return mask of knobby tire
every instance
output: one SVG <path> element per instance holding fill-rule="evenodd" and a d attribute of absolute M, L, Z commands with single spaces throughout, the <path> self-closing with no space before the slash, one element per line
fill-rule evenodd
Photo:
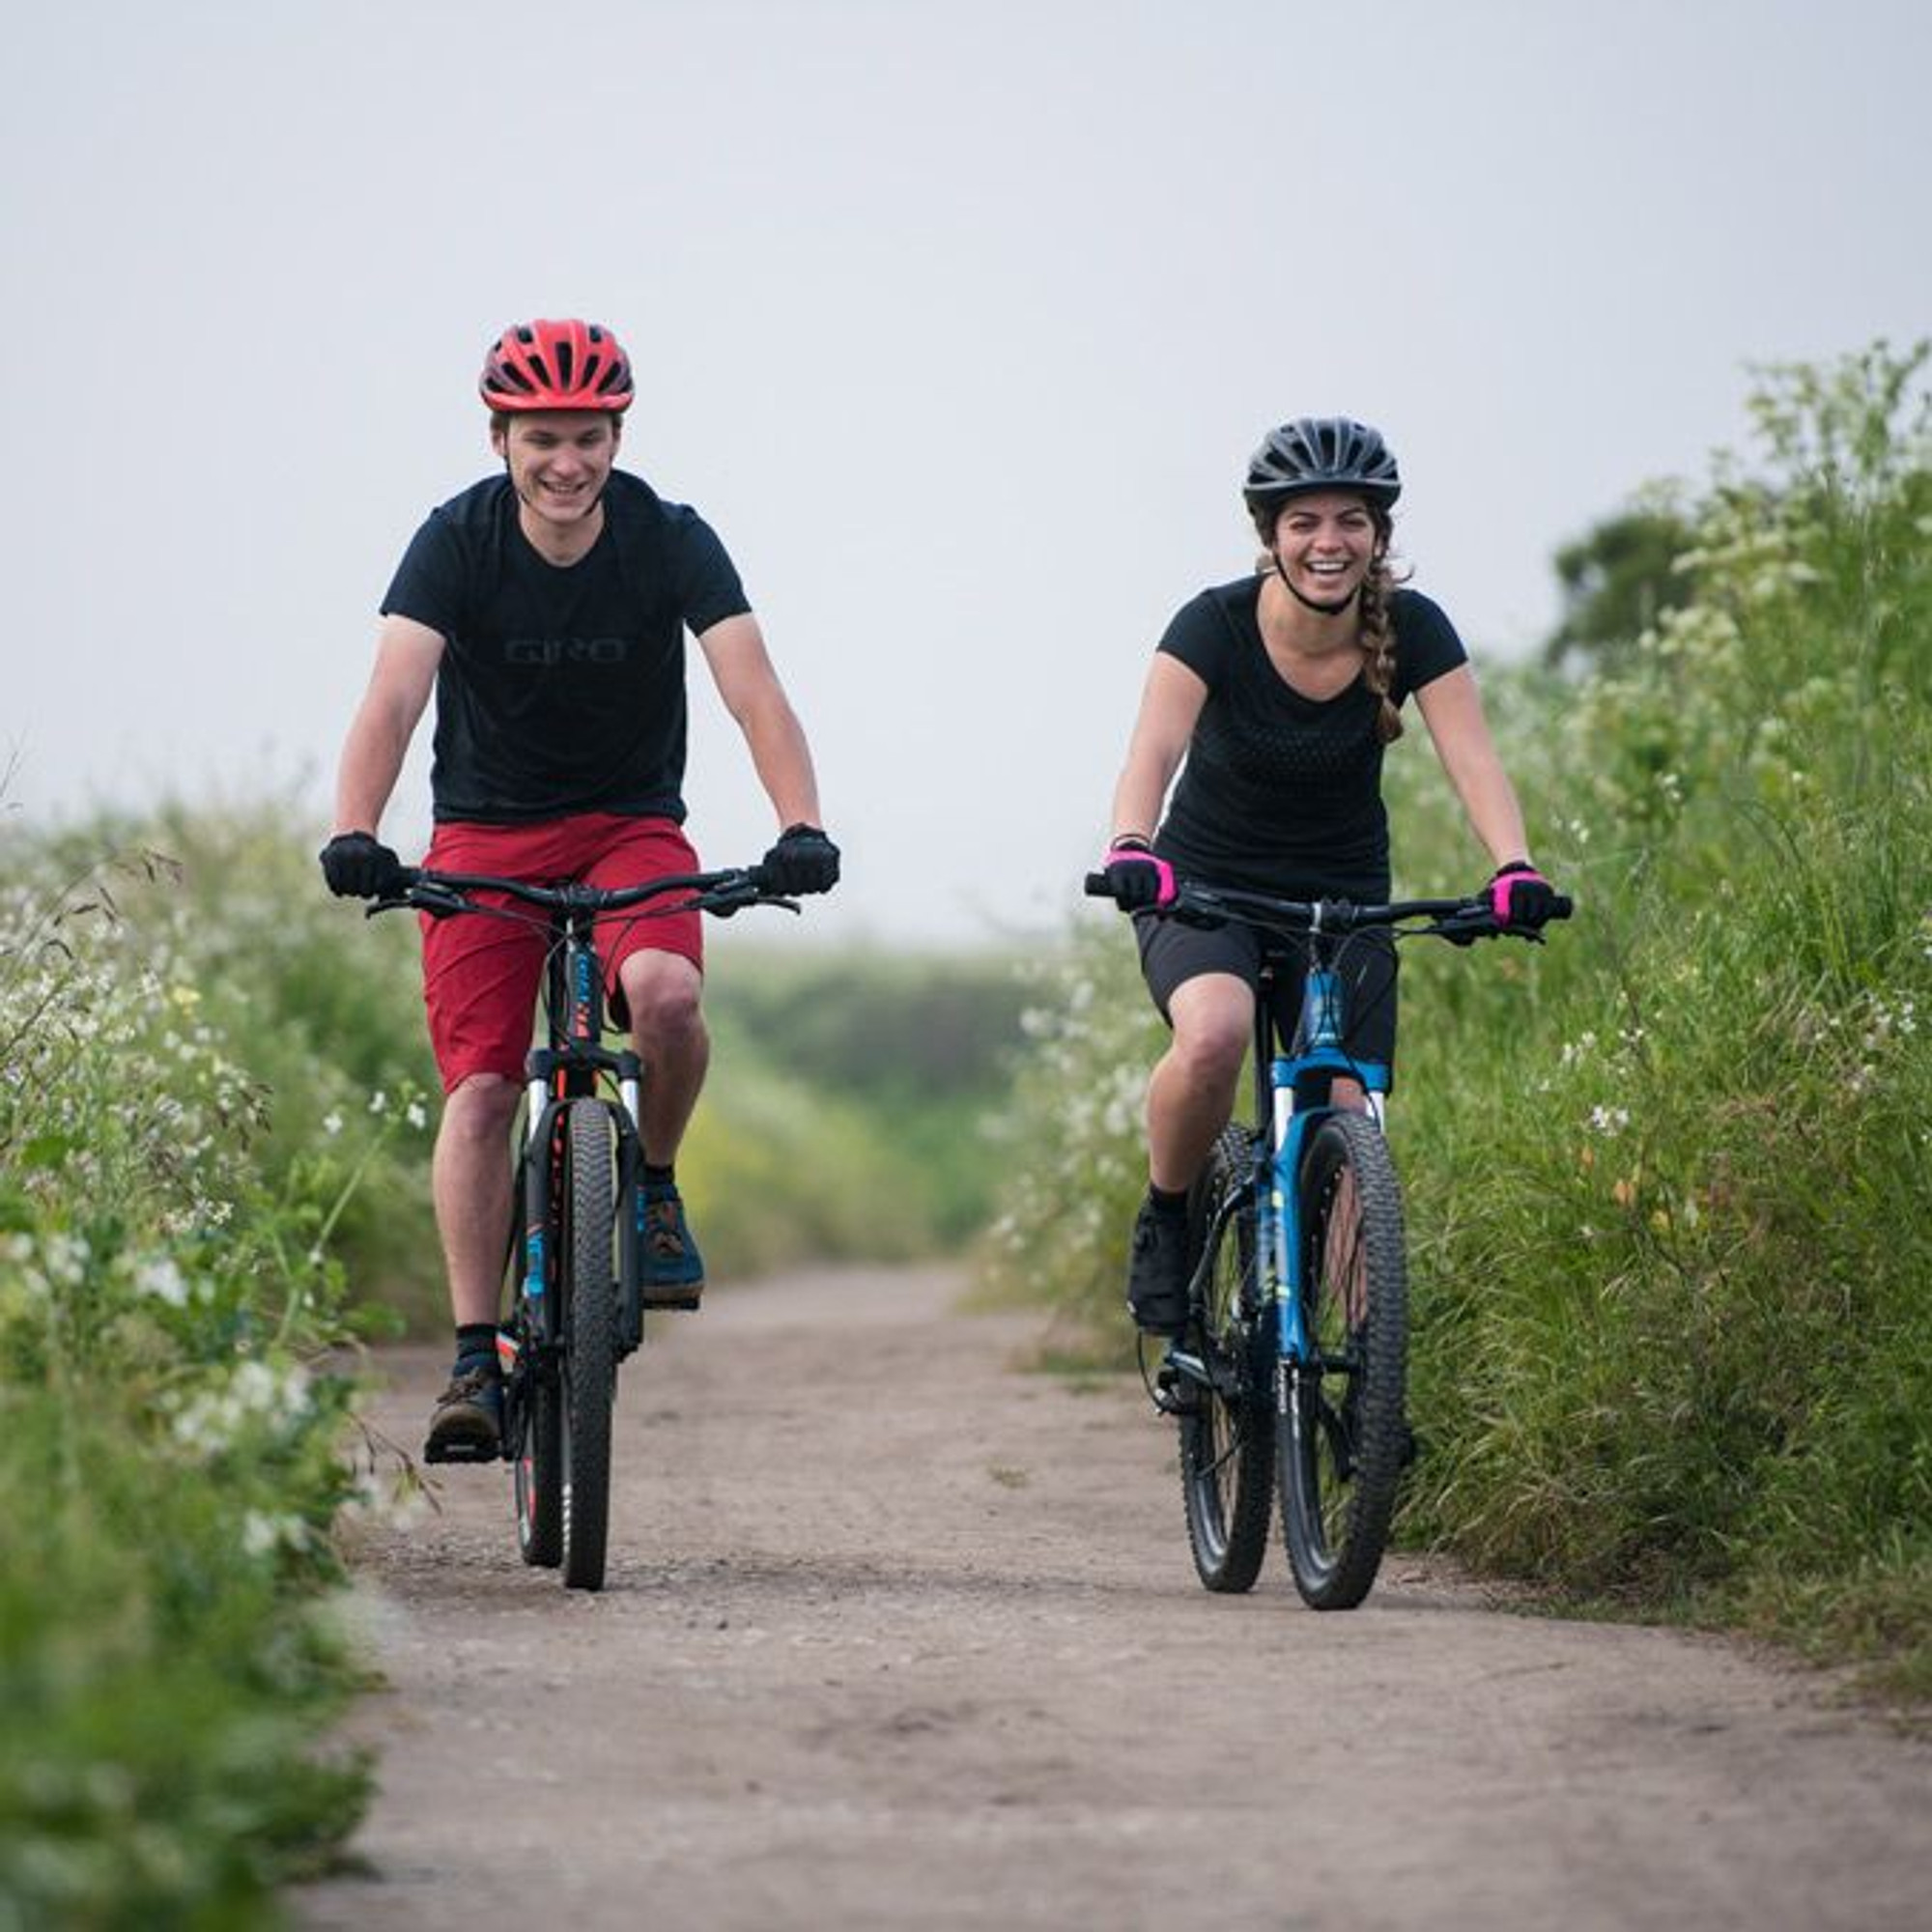
<path fill-rule="evenodd" d="M 511 1306 L 520 1311 L 515 1330 L 523 1359 L 517 1372 L 521 1382 L 521 1436 L 514 1466 L 514 1493 L 520 1553 L 527 1566 L 555 1568 L 563 1554 L 563 1479 L 560 1391 L 554 1371 L 539 1368 L 532 1315 L 524 1305 L 524 1272 L 526 1265 L 521 1172 L 516 1179 L 517 1216 L 508 1261 Z"/>
<path fill-rule="evenodd" d="M 1317 1609 L 1346 1609 L 1359 1605 L 1373 1585 L 1387 1541 L 1404 1457 L 1406 1328 L 1406 1275 L 1400 1192 L 1386 1144 L 1367 1116 L 1340 1110 L 1318 1126 L 1302 1158 L 1299 1184 L 1303 1273 L 1302 1315 L 1313 1359 L 1298 1371 L 1284 1362 L 1278 1370 L 1276 1435 L 1280 1494 L 1291 1568 L 1301 1598 Z"/>
<path fill-rule="evenodd" d="M 561 1406 L 563 1483 L 563 1580 L 568 1587 L 594 1590 L 603 1585 L 608 1537 L 616 1352 L 615 1191 L 616 1144 L 611 1113 L 602 1102 L 585 1099 L 569 1107 L 565 1151 L 567 1180 L 563 1240 Z"/>
<path fill-rule="evenodd" d="M 1184 1347 L 1195 1350 L 1208 1371 L 1208 1385 L 1190 1379 L 1178 1385 L 1191 1406 L 1179 1416 L 1179 1456 L 1188 1535 L 1197 1573 L 1205 1588 L 1216 1593 L 1243 1593 L 1253 1587 L 1265 1556 L 1272 1501 L 1274 1422 L 1258 1281 L 1253 1138 L 1248 1129 L 1225 1127 L 1189 1197 L 1189 1262 L 1199 1288 Z M 1232 1201 L 1233 1208 L 1216 1222 L 1220 1208 Z M 1211 1244 L 1206 1269 L 1199 1264 Z"/>

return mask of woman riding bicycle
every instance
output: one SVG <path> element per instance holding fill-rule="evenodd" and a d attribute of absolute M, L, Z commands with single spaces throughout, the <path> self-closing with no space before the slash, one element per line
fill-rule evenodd
<path fill-rule="evenodd" d="M 1380 786 L 1383 748 L 1403 733 L 1402 705 L 1412 693 L 1443 767 L 1494 867 L 1485 890 L 1501 923 L 1533 929 L 1548 919 L 1555 895 L 1531 863 L 1520 805 L 1494 751 L 1464 647 L 1446 614 L 1430 599 L 1398 585 L 1389 558 L 1399 469 L 1378 431 L 1348 418 L 1298 418 L 1271 432 L 1251 460 L 1243 495 L 1265 553 L 1255 574 L 1203 591 L 1176 612 L 1155 652 L 1114 800 L 1111 842 L 1102 864 L 1109 891 L 1135 919 L 1144 979 L 1174 1037 L 1151 1077 L 1147 1106 L 1150 1185 L 1132 1232 L 1127 1306 L 1143 1331 L 1178 1335 L 1187 1313 L 1187 1192 L 1232 1111 L 1251 1034 L 1264 948 L 1259 934 L 1236 922 L 1208 929 L 1149 915 L 1172 900 L 1177 875 L 1302 899 L 1386 900 L 1391 887 L 1388 826 Z M 1396 1033 L 1395 948 L 1386 935 L 1365 935 L 1349 952 L 1351 1053 L 1392 1066 Z M 1275 983 L 1281 1024 L 1290 1033 L 1302 997 L 1297 975 L 1284 971 Z M 1335 1103 L 1360 1109 L 1368 1103 L 1358 1082 L 1337 1079 Z"/>

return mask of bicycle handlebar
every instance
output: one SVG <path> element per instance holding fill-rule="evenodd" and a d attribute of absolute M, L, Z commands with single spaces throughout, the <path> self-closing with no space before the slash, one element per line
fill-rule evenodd
<path fill-rule="evenodd" d="M 364 916 L 410 908 L 437 918 L 502 909 L 477 905 L 468 895 L 477 892 L 498 892 L 543 909 L 597 915 L 620 912 L 672 893 L 689 892 L 693 896 L 683 904 L 664 911 L 702 910 L 723 918 L 753 905 L 772 905 L 798 913 L 798 902 L 772 890 L 761 866 L 665 876 L 634 886 L 610 889 L 573 882 L 552 887 L 499 876 L 434 871 L 416 867 L 400 867 L 397 891 L 368 904 Z"/>
<path fill-rule="evenodd" d="M 1394 926 L 1410 920 L 1431 921 L 1414 931 L 1455 939 L 1509 936 L 1538 938 L 1535 928 L 1499 924 L 1486 896 L 1405 900 L 1381 904 L 1356 904 L 1343 899 L 1290 900 L 1239 888 L 1223 888 L 1183 880 L 1171 903 L 1146 910 L 1198 924 L 1219 924 L 1231 919 L 1304 932 L 1350 932 Z M 1087 896 L 1113 898 L 1103 872 L 1089 872 L 1084 882 Z M 1570 895 L 1555 895 L 1550 919 L 1567 921 L 1575 910 Z"/>

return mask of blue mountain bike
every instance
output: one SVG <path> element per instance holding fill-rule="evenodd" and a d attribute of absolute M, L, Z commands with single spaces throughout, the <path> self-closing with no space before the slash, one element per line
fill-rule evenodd
<path fill-rule="evenodd" d="M 1400 1188 L 1379 1120 L 1390 1070 L 1350 1055 L 1347 983 L 1341 969 L 1352 937 L 1375 930 L 1467 942 L 1528 930 L 1500 927 L 1485 898 L 1415 900 L 1380 905 L 1298 901 L 1188 883 L 1158 915 L 1208 925 L 1239 920 L 1268 940 L 1255 1019 L 1253 1121 L 1224 1127 L 1189 1195 L 1189 1250 L 1193 1262 L 1186 1330 L 1168 1347 L 1151 1382 L 1157 1406 L 1178 1418 L 1186 1521 L 1198 1577 L 1210 1592 L 1245 1592 L 1255 1583 L 1266 1552 L 1273 1497 L 1279 1493 L 1289 1564 L 1301 1599 L 1317 1609 L 1354 1608 L 1370 1592 L 1385 1548 L 1401 1473 L 1414 1453 L 1406 1411 L 1407 1277 Z M 1279 965 L 1307 959 L 1301 1011 L 1284 1053 L 1269 998 Z M 1333 1104 L 1336 1078 L 1353 1078 L 1370 1095 L 1366 1113 Z M 1569 918 L 1573 902 L 1559 897 L 1552 917 Z M 1093 874 L 1088 892 L 1106 896 L 1104 878 Z"/>

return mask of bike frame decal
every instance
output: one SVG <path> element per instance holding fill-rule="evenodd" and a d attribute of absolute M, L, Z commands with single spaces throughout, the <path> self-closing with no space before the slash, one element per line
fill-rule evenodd
<path fill-rule="evenodd" d="M 575 1040 L 595 1043 L 597 1037 L 594 1027 L 594 998 L 595 992 L 594 962 L 589 948 L 573 949 L 572 975 L 571 1035 Z"/>

